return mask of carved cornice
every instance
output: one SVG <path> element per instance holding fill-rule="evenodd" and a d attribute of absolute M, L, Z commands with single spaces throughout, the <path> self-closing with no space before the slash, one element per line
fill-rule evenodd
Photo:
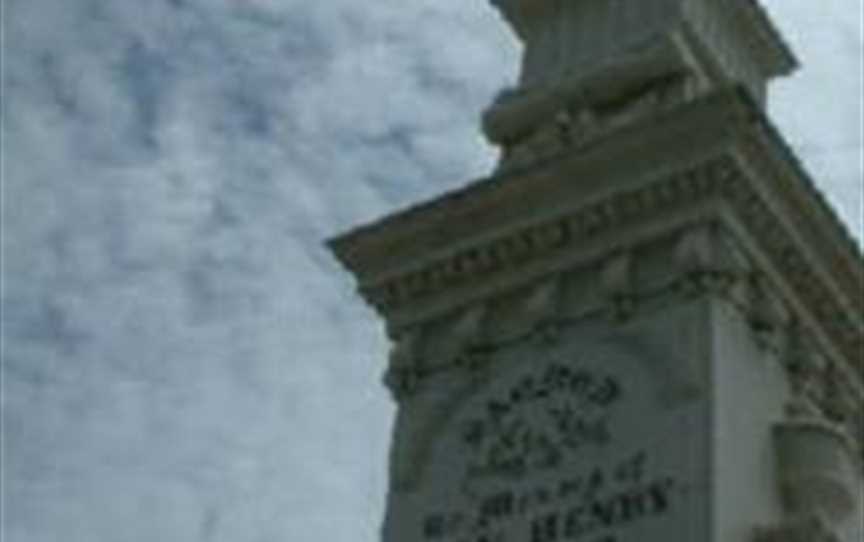
<path fill-rule="evenodd" d="M 555 259 L 568 254 L 588 240 L 614 234 L 627 226 L 703 201 L 721 201 L 734 210 L 734 215 L 759 245 L 759 254 L 766 255 L 777 273 L 810 313 L 804 326 L 759 264 L 735 265 L 724 256 L 717 230 L 728 223 L 721 212 L 713 216 L 714 223 L 692 223 L 665 235 L 678 235 L 667 282 L 660 288 L 689 295 L 720 294 L 734 303 L 749 323 L 758 344 L 777 355 L 787 369 L 795 396 L 790 410 L 801 409 L 822 418 L 854 436 L 864 427 L 860 409 L 862 398 L 860 381 L 850 375 L 848 366 L 821 353 L 820 340 L 809 330 L 813 328 L 826 335 L 853 363 L 861 336 L 849 332 L 859 325 L 825 285 L 805 257 L 797 252 L 795 243 L 745 177 L 737 161 L 727 155 L 583 207 L 575 213 L 557 216 L 432 260 L 411 272 L 395 275 L 364 290 L 364 295 L 387 314 L 408 310 L 460 288 L 475 288 L 499 275 L 522 275 L 522 268 L 537 260 Z M 490 353 L 514 339 L 489 337 L 484 330 L 492 297 L 486 297 L 437 317 L 447 323 L 434 342 L 448 345 L 447 351 L 427 355 L 421 347 L 427 326 L 421 322 L 406 329 L 395 328 L 395 345 L 386 381 L 398 401 L 413 396 L 427 379 L 451 370 L 465 370 L 467 375 L 482 375 Z M 634 255 L 641 245 L 631 242 L 625 250 L 611 243 L 607 251 L 581 263 L 581 268 L 599 275 L 599 304 L 586 308 L 586 315 L 610 314 L 616 321 L 630 317 L 645 299 L 660 294 L 658 290 L 641 291 L 633 277 Z M 565 287 L 561 274 L 569 270 L 559 266 L 559 272 L 539 279 L 522 294 L 516 309 L 524 321 L 515 340 L 532 339 L 553 342 L 563 323 L 559 308 Z M 727 237 L 735 232 L 725 229 Z"/>
<path fill-rule="evenodd" d="M 647 119 L 642 127 L 622 128 L 627 134 L 611 134 L 595 148 L 536 167 L 530 172 L 488 179 L 334 240 L 331 245 L 345 264 L 357 271 L 362 293 L 388 320 L 394 331 L 413 321 L 456 309 L 456 303 L 476 300 L 478 295 L 498 295 L 489 284 L 508 284 L 510 288 L 535 280 L 534 268 L 554 269 L 573 265 L 588 266 L 611 256 L 611 251 L 643 241 L 648 234 L 665 235 L 696 220 L 717 220 L 727 225 L 745 244 L 769 282 L 782 285 L 782 295 L 791 299 L 800 319 L 856 371 L 859 381 L 864 375 L 864 296 L 864 268 L 859 249 L 772 126 L 742 92 L 710 97 L 688 106 L 691 124 L 712 126 L 717 142 L 701 141 L 694 149 L 717 144 L 718 152 L 695 161 L 661 169 L 667 146 L 683 144 L 672 128 L 666 129 L 663 142 L 644 132 L 653 126 Z M 604 185 L 584 177 L 594 171 L 602 179 L 603 169 L 592 164 L 575 179 L 568 179 L 568 168 L 611 160 L 631 141 L 646 146 L 645 154 L 634 156 L 633 175 L 641 171 L 642 179 L 623 184 L 619 191 L 601 190 Z M 679 110 L 663 121 L 670 126 L 685 122 Z M 515 212 L 526 198 L 531 198 L 522 217 Z M 656 166 L 660 171 L 653 179 L 644 177 Z M 588 181 L 594 184 L 593 193 L 579 186 Z M 534 193 L 524 188 L 536 184 Z"/>
<path fill-rule="evenodd" d="M 505 313 L 513 315 L 517 323 L 504 326 L 509 330 L 505 335 L 488 331 L 502 326 L 490 315 L 500 313 L 492 298 L 477 301 L 426 324 L 421 323 L 399 332 L 395 339 L 386 381 L 398 400 L 411 396 L 420 389 L 424 381 L 451 370 L 466 370 L 468 375 L 481 375 L 492 352 L 525 340 L 537 340 L 541 344 L 554 343 L 562 328 L 588 318 L 610 317 L 615 322 L 625 321 L 643 310 L 649 300 L 662 298 L 667 303 L 676 303 L 676 294 L 690 297 L 706 295 L 718 296 L 736 308 L 752 330 L 755 342 L 778 359 L 788 374 L 792 398 L 788 407 L 791 416 L 819 417 L 849 435 L 857 435 L 864 426 L 864 415 L 861 411 L 864 391 L 854 378 L 849 378 L 848 367 L 826 355 L 810 329 L 799 322 L 793 311 L 761 273 L 752 269 L 752 264 L 731 260 L 723 245 L 730 241 L 729 233 L 716 224 L 698 224 L 684 229 L 667 242 L 669 255 L 668 280 L 647 286 L 636 284 L 633 271 L 644 251 L 638 246 L 612 252 L 580 271 L 566 271 L 545 277 L 510 297 Z M 587 294 L 587 301 L 574 298 L 572 290 L 585 283 L 597 285 L 597 292 Z M 443 350 L 432 352 L 422 346 L 427 343 L 446 345 Z M 564 298 L 570 299 L 567 313 L 561 311 Z"/>
<path fill-rule="evenodd" d="M 749 24 L 753 26 L 759 43 L 766 54 L 772 57 L 776 65 L 775 72 L 779 75 L 787 75 L 799 67 L 799 62 L 796 56 L 786 41 L 772 21 L 758 0 L 745 0 L 740 2 L 745 18 Z"/>
<path fill-rule="evenodd" d="M 812 313 L 812 318 L 836 343 L 847 359 L 853 362 L 864 348 L 861 324 L 855 321 L 797 248 L 793 239 L 729 158 L 720 158 L 633 191 L 621 193 L 582 208 L 578 212 L 515 231 L 488 242 L 458 251 L 418 269 L 363 287 L 363 295 L 385 313 L 414 304 L 459 285 L 489 280 L 495 274 L 517 270 L 531 261 L 561 253 L 587 239 L 609 233 L 643 218 L 673 212 L 676 208 L 711 198 L 719 198 L 728 202 L 779 272 Z"/>
<path fill-rule="evenodd" d="M 864 333 L 860 313 L 856 316 L 825 283 L 820 274 L 804 254 L 792 236 L 775 215 L 773 211 L 743 177 L 730 177 L 723 189 L 724 199 L 730 203 L 736 216 L 745 223 L 749 232 L 756 240 L 763 254 L 767 256 L 784 280 L 801 300 L 813 319 L 838 348 L 851 366 L 861 371 L 861 353 L 864 349 Z M 861 300 L 841 300 L 855 303 Z"/>
<path fill-rule="evenodd" d="M 486 281 L 494 274 L 508 271 L 553 253 L 563 251 L 587 239 L 614 232 L 619 228 L 645 217 L 655 216 L 720 193 L 723 184 L 736 174 L 733 160 L 722 158 L 660 180 L 640 189 L 621 193 L 582 208 L 575 213 L 556 217 L 551 220 L 507 233 L 492 240 L 448 255 L 421 268 L 361 287 L 361 291 L 365 298 L 386 312 L 447 290 L 453 286 L 473 281 Z"/>

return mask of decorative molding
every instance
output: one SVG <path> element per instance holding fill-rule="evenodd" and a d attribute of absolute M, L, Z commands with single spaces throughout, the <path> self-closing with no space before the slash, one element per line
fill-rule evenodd
<path fill-rule="evenodd" d="M 819 377 L 824 369 L 825 360 L 815 352 L 812 338 L 797 324 L 793 323 L 787 330 L 787 339 L 781 359 L 787 374 L 790 390 L 790 400 L 786 407 L 787 416 L 793 419 L 816 417 L 820 416 L 819 404 L 823 396 L 821 389 Z"/>
<path fill-rule="evenodd" d="M 487 303 L 472 305 L 437 322 L 415 326 L 397 336 L 392 354 L 388 380 L 401 407 L 413 411 L 420 404 L 428 414 L 412 430 L 411 445 L 399 455 L 398 477 L 394 477 L 394 486 L 400 490 L 413 490 L 422 481 L 424 469 L 437 437 L 464 402 L 488 382 L 489 361 L 497 351 L 514 346 L 519 341 L 541 340 L 544 333 L 552 342 L 568 326 L 580 323 L 562 311 L 564 298 L 573 299 L 568 287 L 585 279 L 555 273 L 522 290 L 508 301 L 519 324 L 514 336 L 497 336 L 490 327 L 494 327 L 494 305 Z M 789 424 L 805 427 L 819 426 L 842 443 L 853 467 L 855 450 L 861 453 L 863 443 L 853 441 L 855 423 L 862 422 L 858 411 L 863 399 L 841 375 L 836 364 L 820 354 L 809 332 L 794 321 L 783 323 L 784 307 L 772 303 L 766 306 L 766 299 L 773 299 L 770 284 L 739 267 L 735 268 L 716 248 L 724 240 L 723 233 L 708 223 L 687 228 L 670 246 L 679 275 L 659 290 L 641 291 L 635 287 L 633 273 L 643 252 L 634 247 L 612 253 L 589 273 L 595 273 L 602 292 L 597 301 L 616 299 L 620 295 L 627 295 L 633 311 L 639 310 L 645 299 L 664 297 L 674 303 L 673 292 L 682 290 L 681 284 L 692 281 L 694 273 L 710 273 L 713 266 L 717 276 L 734 277 L 734 286 L 744 285 L 743 301 L 733 299 L 736 288 L 704 288 L 700 295 L 718 296 L 733 303 L 755 332 L 767 329 L 781 338 L 775 352 L 788 374 L 792 398 L 788 404 Z M 762 536 L 793 536 L 790 525 L 763 530 Z M 600 318 L 608 309 L 600 305 L 596 311 L 587 314 L 586 318 Z M 435 352 L 428 348 L 432 343 L 446 346 Z M 435 393 L 426 395 L 423 390 L 434 388 Z"/>
<path fill-rule="evenodd" d="M 794 321 L 785 331 L 786 339 L 781 358 L 789 381 L 790 399 L 786 406 L 787 417 L 791 420 L 812 421 L 830 426 L 847 437 L 852 446 L 852 453 L 858 458 L 858 470 L 864 469 L 864 397 L 857 388 L 852 384 L 838 365 L 818 353 L 811 336 Z"/>
<path fill-rule="evenodd" d="M 610 257 L 603 265 L 601 277 L 601 285 L 610 303 L 611 308 L 610 312 L 613 320 L 623 321 L 632 316 L 636 309 L 637 298 L 635 281 L 633 275 L 633 257 L 630 251 L 623 251 Z"/>
<path fill-rule="evenodd" d="M 576 150 L 623 126 L 681 105 L 696 98 L 707 90 L 694 75 L 667 75 L 640 85 L 638 89 L 611 103 L 593 103 L 578 86 L 564 82 L 560 89 L 540 93 L 523 89 L 508 89 L 499 95 L 483 116 L 484 133 L 490 142 L 502 146 L 502 155 L 498 171 L 526 168 L 555 156 Z"/>
<path fill-rule="evenodd" d="M 783 330 L 789 322 L 788 312 L 774 295 L 766 277 L 757 273 L 753 273 L 747 282 L 748 308 L 747 317 L 757 343 L 763 349 L 771 352 L 778 353 L 782 350 Z"/>
<path fill-rule="evenodd" d="M 864 454 L 864 439 L 860 438 L 864 417 L 861 412 L 864 396 L 837 363 L 821 353 L 811 332 L 791 316 L 792 310 L 782 302 L 764 275 L 748 270 L 746 262 L 733 262 L 728 253 L 727 233 L 713 223 L 689 226 L 667 243 L 672 254 L 670 280 L 647 290 L 638 288 L 633 273 L 645 249 L 636 246 L 615 250 L 593 267 L 585 267 L 576 275 L 552 274 L 510 296 L 511 310 L 516 326 L 510 325 L 509 335 L 502 336 L 491 329 L 498 325 L 491 300 L 477 303 L 441 317 L 438 321 L 413 326 L 397 335 L 385 380 L 399 403 L 424 389 L 428 380 L 453 371 L 463 374 L 458 378 L 467 382 L 484 380 L 490 360 L 495 352 L 525 340 L 553 344 L 565 327 L 582 321 L 562 312 L 565 296 L 578 305 L 567 286 L 596 279 L 599 288 L 596 303 L 582 318 L 592 318 L 610 314 L 619 322 L 634 316 L 644 302 L 677 291 L 689 296 L 700 295 L 718 296 L 732 304 L 749 324 L 758 343 L 781 362 L 788 376 L 791 395 L 787 410 L 791 420 L 821 420 L 857 441 L 858 454 Z M 534 238 L 540 230 L 549 244 L 561 243 L 562 228 L 534 230 Z M 511 249 L 525 256 L 532 245 L 528 243 L 510 243 Z M 433 352 L 425 344 L 443 345 Z M 479 259 L 479 251 L 472 258 Z"/>
<path fill-rule="evenodd" d="M 773 212 L 743 177 L 732 177 L 724 185 L 723 194 L 737 214 L 743 221 L 784 280 L 804 303 L 812 317 L 836 344 L 851 366 L 860 365 L 860 354 L 864 349 L 864 329 L 852 319 L 848 310 L 840 304 L 837 298 L 824 282 Z"/>
<path fill-rule="evenodd" d="M 485 326 L 488 315 L 488 306 L 484 303 L 480 303 L 465 310 L 451 322 L 442 341 L 448 347 L 441 360 L 445 366 L 449 365 L 467 370 L 471 374 L 475 375 L 484 369 L 488 361 L 488 351 L 484 348 L 486 344 L 485 335 Z"/>
<path fill-rule="evenodd" d="M 417 326 L 411 329 L 403 331 L 399 336 L 395 338 L 391 350 L 389 363 L 384 378 L 384 383 L 395 399 L 399 401 L 414 394 L 417 390 L 422 376 L 420 369 L 422 363 L 419 358 L 420 352 L 420 344 L 423 332 L 423 326 Z"/>
<path fill-rule="evenodd" d="M 480 280 L 485 281 L 495 274 L 510 270 L 602 234 L 606 234 L 643 218 L 672 212 L 676 208 L 718 194 L 722 185 L 727 182 L 730 175 L 736 175 L 736 168 L 731 158 L 723 157 L 702 164 L 689 170 L 677 173 L 635 190 L 619 193 L 585 206 L 571 214 L 556 217 L 546 222 L 528 226 L 430 262 L 422 268 L 395 275 L 374 283 L 361 285 L 362 294 L 385 313 L 444 291 L 454 286 Z"/>
<path fill-rule="evenodd" d="M 592 265 L 609 254 L 600 254 L 598 245 L 608 239 L 613 245 L 622 233 L 660 236 L 682 226 L 687 219 L 711 218 L 730 231 L 789 306 L 794 317 L 808 326 L 828 357 L 845 362 L 844 374 L 860 388 L 864 385 L 864 321 L 861 317 L 861 252 L 770 122 L 740 91 L 716 92 L 676 111 L 664 124 L 678 125 L 677 135 L 654 130 L 647 119 L 637 127 L 624 129 L 572 157 L 532 169 L 528 174 L 494 176 L 330 241 L 340 260 L 359 275 L 361 292 L 396 329 L 438 317 L 465 302 L 473 303 L 535 280 L 538 275 L 558 271 Z M 592 176 L 606 174 L 606 164 L 622 158 L 613 139 L 629 148 L 647 137 L 646 147 L 666 158 L 669 145 L 682 143 L 686 126 L 717 126 L 710 138 L 701 130 L 692 131 L 703 149 L 715 156 L 687 154 L 682 160 L 699 160 L 695 166 L 672 160 L 677 172 L 664 171 L 648 184 L 636 187 L 635 183 L 648 181 L 643 174 L 662 164 L 640 160 L 637 169 L 614 165 L 609 169 L 628 176 L 627 188 L 614 195 Z M 542 193 L 533 195 L 525 213 L 515 213 L 527 183 L 537 183 Z M 542 205 L 561 214 L 552 217 L 534 211 Z M 533 237 L 548 231 L 551 241 L 537 242 Z M 482 223 L 471 229 L 474 218 Z M 426 253 L 415 248 L 428 245 Z"/>
<path fill-rule="evenodd" d="M 739 277 L 738 273 L 726 263 L 721 255 L 716 224 L 710 223 L 686 230 L 677 244 L 675 259 L 676 266 L 681 276 L 679 287 L 681 291 L 687 295 L 716 294 L 726 294 Z"/>
<path fill-rule="evenodd" d="M 423 381 L 434 375 L 454 368 L 464 370 L 475 378 L 480 376 L 488 363 L 489 347 L 484 335 L 484 328 L 488 313 L 488 307 L 484 302 L 466 309 L 448 321 L 442 335 L 438 339 L 445 347 L 444 352 L 436 352 L 431 356 L 425 350 L 426 326 L 418 325 L 402 332 L 394 339 L 388 366 L 384 376 L 384 382 L 398 402 L 414 396 L 420 389 Z"/>
<path fill-rule="evenodd" d="M 790 309 L 776 297 L 775 293 L 762 275 L 751 273 L 735 283 L 744 289 L 743 301 L 733 290 L 724 296 L 749 324 L 757 344 L 778 359 L 782 365 L 789 387 L 789 399 L 785 406 L 786 417 L 791 421 L 806 422 L 822 424 L 843 435 L 848 442 L 860 468 L 864 469 L 864 392 L 839 362 L 830 359 L 820 351 L 811 331 L 794 318 Z"/>
<path fill-rule="evenodd" d="M 647 219 L 663 215 L 699 201 L 726 201 L 728 210 L 738 218 L 773 265 L 774 270 L 802 302 L 810 317 L 835 344 L 851 366 L 860 365 L 859 357 L 864 348 L 864 330 L 828 287 L 782 224 L 746 179 L 734 159 L 725 155 L 635 189 L 618 193 L 586 205 L 574 212 L 521 228 L 464 249 L 431 259 L 421 267 L 361 285 L 362 294 L 386 315 L 435 297 L 455 287 L 490 281 L 496 275 L 516 272 L 531 262 L 565 254 L 568 248 Z M 706 231 L 684 241 L 679 258 L 681 265 L 691 270 L 690 279 L 683 287 L 697 293 L 706 289 L 726 289 L 736 278 L 729 269 L 712 267 L 710 254 L 703 253 L 710 244 Z"/>
<path fill-rule="evenodd" d="M 499 171 L 527 167 L 628 122 L 682 104 L 733 79 L 752 90 L 762 103 L 767 80 L 792 71 L 797 63 L 758 4 L 752 0 L 717 7 L 714 0 L 664 0 L 662 7 L 657 1 L 616 4 L 612 2 L 579 3 L 559 0 L 491 0 L 524 45 L 518 86 L 502 90 L 484 114 L 482 128 L 489 141 L 503 147 Z"/>
<path fill-rule="evenodd" d="M 563 279 L 557 275 L 547 280 L 542 281 L 533 288 L 520 307 L 523 321 L 523 326 L 531 332 L 534 340 L 540 344 L 547 345 L 554 344 L 559 338 L 561 330 L 560 316 L 563 293 Z"/>
<path fill-rule="evenodd" d="M 864 421 L 860 354 L 864 349 L 864 323 L 852 308 L 857 301 L 837 294 L 849 290 L 847 275 L 827 275 L 797 236 L 802 233 L 783 221 L 753 179 L 788 174 L 773 170 L 752 171 L 757 150 L 744 145 L 742 154 L 723 154 L 670 174 L 666 173 L 641 185 L 587 201 L 578 208 L 524 223 L 493 236 L 467 236 L 456 248 L 438 249 L 406 266 L 364 276 L 361 293 L 387 317 L 398 338 L 386 379 L 398 401 L 417 393 L 425 379 L 452 369 L 462 369 L 473 378 L 483 378 L 485 363 L 503 339 L 487 336 L 488 303 L 523 286 L 531 286 L 522 298 L 523 330 L 510 340 L 555 340 L 556 331 L 574 316 L 551 316 L 566 287 L 564 275 L 580 273 L 583 278 L 598 281 L 600 298 L 581 308 L 585 316 L 606 313 L 625 319 L 639 310 L 641 302 L 673 286 L 687 295 L 721 295 L 737 306 L 748 320 L 759 344 L 786 364 L 792 389 L 802 389 L 789 404 L 790 415 L 812 415 L 825 419 L 859 439 L 859 457 L 864 459 Z M 668 284 L 628 287 L 641 245 L 682 233 L 670 267 Z M 453 338 L 430 341 L 452 344 L 452 351 L 428 353 L 399 326 L 420 327 L 419 337 L 431 332 L 429 322 L 448 321 L 443 327 Z M 742 266 L 725 259 L 724 236 L 741 249 L 748 264 Z M 628 235 L 627 247 L 620 247 L 620 233 L 646 229 L 645 225 L 660 226 L 638 240 Z M 664 217 L 680 216 L 694 208 L 709 209 L 700 215 L 664 224 Z M 585 246 L 600 246 L 608 239 L 610 248 L 586 250 L 584 259 L 572 258 Z M 458 193 L 444 198 L 458 208 Z M 411 224 L 404 215 L 390 226 Z M 467 301 L 473 309 L 459 306 Z M 796 345 L 805 340 L 806 349 Z"/>

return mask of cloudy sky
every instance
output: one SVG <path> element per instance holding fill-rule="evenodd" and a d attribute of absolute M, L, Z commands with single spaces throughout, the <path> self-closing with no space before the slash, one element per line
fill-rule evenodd
<path fill-rule="evenodd" d="M 322 246 L 323 238 L 488 173 L 493 156 L 475 128 L 480 110 L 515 75 L 517 47 L 486 0 L 3 0 L 3 62 L 3 539 L 9 542 L 376 541 L 386 483 L 385 469 L 392 405 L 379 384 L 386 347 L 379 323 L 353 293 L 351 281 Z M 861 239 L 862 217 L 862 44 L 861 3 L 847 0 L 765 0 L 805 65 L 799 75 L 775 85 L 772 114 L 853 232 Z"/>

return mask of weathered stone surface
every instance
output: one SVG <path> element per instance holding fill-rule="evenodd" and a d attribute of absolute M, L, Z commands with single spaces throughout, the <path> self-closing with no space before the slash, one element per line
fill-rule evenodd
<path fill-rule="evenodd" d="M 755 2 L 496 0 L 526 46 L 523 78 L 488 109 L 483 122 L 488 137 L 503 146 L 502 164 L 493 176 L 332 240 L 331 248 L 357 277 L 361 294 L 384 316 L 394 347 L 384 380 L 399 405 L 391 457 L 391 486 L 383 538 L 388 542 L 548 542 L 570 540 L 593 542 L 734 542 L 794 540 L 852 542 L 864 532 L 853 511 L 860 507 L 864 451 L 864 272 L 860 253 L 765 115 L 761 102 L 767 80 L 792 68 L 794 61 Z"/>
<path fill-rule="evenodd" d="M 440 402 L 419 397 L 411 415 L 416 419 L 447 419 L 443 424 L 430 423 L 422 430 L 435 432 L 422 440 L 430 449 L 394 456 L 398 473 L 410 473 L 410 484 L 398 484 L 391 495 L 385 540 L 528 540 L 603 539 L 607 537 L 649 537 L 659 540 L 698 540 L 707 537 L 707 399 L 704 382 L 687 381 L 689 394 L 677 389 L 674 359 L 685 352 L 666 351 L 641 342 L 642 335 L 636 327 L 607 338 L 608 343 L 592 343 L 594 332 L 565 329 L 560 343 L 539 350 L 531 341 L 497 351 L 489 375 L 461 400 Z M 699 315 L 698 303 L 664 318 L 681 323 Z M 425 392 L 431 395 L 445 393 L 437 386 Z"/>
<path fill-rule="evenodd" d="M 658 0 L 635 2 L 628 0 L 492 0 L 520 37 L 524 46 L 521 77 L 516 87 L 503 91 L 484 115 L 483 129 L 489 140 L 502 146 L 502 169 L 523 163 L 559 140 L 583 139 L 613 117 L 618 122 L 636 114 L 675 106 L 732 81 L 741 85 L 758 101 L 764 101 L 768 80 L 794 70 L 796 61 L 756 1 L 725 2 L 720 0 Z"/>

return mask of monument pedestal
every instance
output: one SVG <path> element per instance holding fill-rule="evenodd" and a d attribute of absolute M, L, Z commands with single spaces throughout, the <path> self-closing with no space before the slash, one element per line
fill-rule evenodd
<path fill-rule="evenodd" d="M 330 241 L 336 255 L 357 277 L 361 294 L 383 315 L 394 346 L 385 380 L 399 405 L 391 454 L 391 485 L 382 538 L 388 542 L 651 542 L 850 541 L 863 532 L 855 517 L 861 506 L 864 350 L 864 278 L 861 255 L 763 113 L 760 101 L 742 86 L 712 84 L 671 104 L 624 105 L 576 139 L 568 129 L 550 132 L 542 152 L 527 152 L 488 178 Z"/>

